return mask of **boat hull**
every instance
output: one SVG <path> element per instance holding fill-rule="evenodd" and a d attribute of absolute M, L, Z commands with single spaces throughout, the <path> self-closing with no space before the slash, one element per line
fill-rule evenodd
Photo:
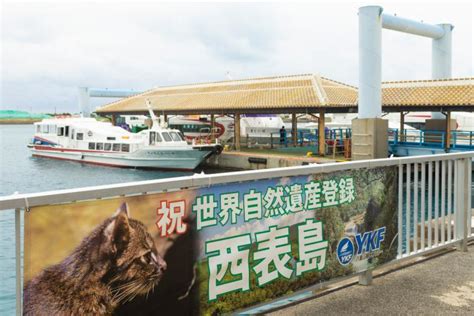
<path fill-rule="evenodd" d="M 73 161 L 101 165 L 118 167 L 139 168 L 149 168 L 179 170 L 194 170 L 200 163 L 211 155 L 213 151 L 185 150 L 180 150 L 172 149 L 168 150 L 158 149 L 141 149 L 129 154 L 113 153 L 101 153 L 86 151 L 56 148 L 45 146 L 34 146 L 31 150 L 33 156 Z"/>

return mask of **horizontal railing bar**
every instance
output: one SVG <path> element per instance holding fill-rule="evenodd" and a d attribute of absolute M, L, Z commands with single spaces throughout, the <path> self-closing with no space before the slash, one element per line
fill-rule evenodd
<path fill-rule="evenodd" d="M 402 165 L 422 161 L 441 161 L 455 159 L 474 158 L 474 151 L 469 152 L 409 157 L 391 158 L 332 163 L 304 166 L 287 167 L 271 169 L 234 172 L 206 175 L 197 175 L 163 179 L 116 184 L 61 190 L 36 193 L 18 194 L 0 197 L 0 210 L 23 208 L 42 205 L 64 203 L 72 201 L 96 199 L 122 195 L 139 194 L 143 192 L 154 192 L 193 187 L 203 187 L 218 184 L 257 180 L 280 177 L 327 173 L 337 171 Z"/>
<path fill-rule="evenodd" d="M 396 259 L 392 261 L 388 261 L 388 262 L 376 267 L 376 269 L 380 269 L 386 266 L 388 266 L 399 263 L 402 263 L 408 260 L 413 259 L 417 257 L 426 256 L 444 249 L 458 246 L 461 241 L 462 240 L 454 240 L 447 243 L 441 244 L 437 246 L 434 246 L 430 248 L 425 248 L 425 250 L 424 251 L 412 252 L 409 254 L 405 254 L 401 257 L 397 257 Z M 468 237 L 466 242 L 470 242 L 474 240 L 474 237 Z"/>

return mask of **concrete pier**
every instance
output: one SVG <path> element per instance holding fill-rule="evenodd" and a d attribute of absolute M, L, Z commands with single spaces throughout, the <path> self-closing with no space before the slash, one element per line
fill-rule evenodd
<path fill-rule="evenodd" d="M 218 156 L 214 156 L 208 159 L 206 166 L 215 169 L 251 170 L 265 169 L 274 168 L 296 166 L 312 164 L 318 164 L 334 162 L 336 160 L 318 157 L 297 157 L 271 153 L 265 154 L 260 153 L 244 152 L 232 151 L 230 152 L 223 152 Z"/>

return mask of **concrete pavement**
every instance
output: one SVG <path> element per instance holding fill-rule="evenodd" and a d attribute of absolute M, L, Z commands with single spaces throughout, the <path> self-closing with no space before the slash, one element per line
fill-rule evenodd
<path fill-rule="evenodd" d="M 408 267 L 374 278 L 372 286 L 354 285 L 290 307 L 273 312 L 272 315 L 359 315 L 363 314 L 374 315 L 398 315 L 402 314 L 419 315 L 474 315 L 474 246 L 471 242 L 467 252 L 454 251 Z"/>

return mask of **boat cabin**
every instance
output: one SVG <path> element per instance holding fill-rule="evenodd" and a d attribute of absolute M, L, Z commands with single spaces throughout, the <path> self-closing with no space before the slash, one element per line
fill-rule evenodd
<path fill-rule="evenodd" d="M 183 136 L 180 131 L 167 129 L 159 130 L 144 130 L 137 134 L 129 132 L 108 122 L 99 122 L 92 118 L 69 118 L 65 119 L 48 119 L 35 123 L 35 133 L 33 145 L 38 146 L 45 146 L 60 147 L 77 150 L 107 152 L 120 152 L 127 153 L 132 152 L 142 147 L 151 146 L 173 146 L 182 145 L 186 143 Z"/>

